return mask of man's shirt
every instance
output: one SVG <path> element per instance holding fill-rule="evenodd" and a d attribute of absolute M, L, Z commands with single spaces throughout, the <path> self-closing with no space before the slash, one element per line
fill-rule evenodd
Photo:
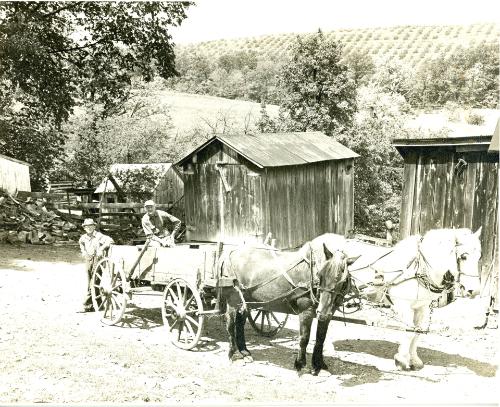
<path fill-rule="evenodd" d="M 142 221 L 142 226 L 146 236 L 154 234 L 160 237 L 166 237 L 170 235 L 167 227 L 167 223 L 170 222 L 174 225 L 172 233 L 175 237 L 175 234 L 179 229 L 181 225 L 181 221 L 174 216 L 164 211 L 156 210 L 154 215 L 151 216 L 147 213 L 143 216 Z"/>
<path fill-rule="evenodd" d="M 91 257 L 95 255 L 97 251 L 97 249 L 103 246 L 107 247 L 114 242 L 112 238 L 101 233 L 95 230 L 90 236 L 86 233 L 80 237 L 79 242 L 80 248 L 83 255 L 87 257 Z"/>

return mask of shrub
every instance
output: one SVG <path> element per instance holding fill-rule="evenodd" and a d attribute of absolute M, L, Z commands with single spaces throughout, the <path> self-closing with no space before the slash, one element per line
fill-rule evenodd
<path fill-rule="evenodd" d="M 473 112 L 469 112 L 466 116 L 466 122 L 471 125 L 483 125 L 485 121 L 484 117 L 481 114 Z"/>

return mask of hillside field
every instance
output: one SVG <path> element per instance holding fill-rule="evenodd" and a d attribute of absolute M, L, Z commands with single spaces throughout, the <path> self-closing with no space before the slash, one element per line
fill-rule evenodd
<path fill-rule="evenodd" d="M 446 56 L 452 53 L 459 47 L 476 46 L 482 44 L 499 44 L 500 34 L 500 25 L 495 23 L 481 23 L 483 24 L 439 26 L 401 26 L 378 28 L 348 29 L 341 29 L 324 33 L 328 37 L 341 42 L 344 46 L 346 56 L 352 53 L 368 54 L 376 61 L 381 58 L 398 59 L 413 66 L 418 66 L 424 62 L 439 56 Z M 197 53 L 206 55 L 212 58 L 216 58 L 223 54 L 242 50 L 249 51 L 255 51 L 258 56 L 271 59 L 275 56 L 283 56 L 287 54 L 287 49 L 299 34 L 293 33 L 234 39 L 224 39 L 178 46 L 178 53 Z"/>

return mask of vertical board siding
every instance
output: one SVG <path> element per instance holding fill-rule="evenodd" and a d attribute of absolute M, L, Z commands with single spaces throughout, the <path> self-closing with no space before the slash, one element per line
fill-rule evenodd
<path fill-rule="evenodd" d="M 282 167 L 271 167 L 264 169 L 259 169 L 231 149 L 221 143 L 214 143 L 198 153 L 192 165 L 194 174 L 186 176 L 184 189 L 186 214 L 186 221 L 189 231 L 189 241 L 216 241 L 220 239 L 239 242 L 256 240 L 261 242 L 270 232 L 275 239 L 278 248 L 294 248 L 323 233 L 330 232 L 343 234 L 353 226 L 353 186 L 354 178 L 353 159 L 340 160 Z M 230 192 L 225 192 L 217 167 L 231 188 Z"/>
<path fill-rule="evenodd" d="M 10 160 L 1 156 L 0 157 L 0 187 L 9 193 L 12 194 L 18 191 L 24 191 L 31 192 L 29 170 L 29 165 Z"/>
<path fill-rule="evenodd" d="M 431 229 L 438 228 L 468 228 L 475 231 L 482 226 L 481 240 L 482 248 L 481 266 L 483 275 L 489 271 L 498 257 L 498 156 L 489 154 L 485 151 L 456 152 L 454 148 L 432 149 L 419 148 L 405 155 L 404 183 L 401 210 L 400 227 L 401 239 L 413 234 L 422 234 Z M 459 159 L 465 160 L 466 166 L 459 166 Z"/>
<path fill-rule="evenodd" d="M 160 203 L 166 204 L 173 203 L 179 200 L 184 194 L 184 183 L 182 179 L 176 171 L 172 168 L 167 171 L 165 175 L 160 182 L 157 187 L 154 194 L 154 198 L 155 202 Z"/>
<path fill-rule="evenodd" d="M 353 227 L 353 160 L 324 162 L 307 165 L 269 169 L 267 173 L 265 193 L 269 200 L 269 206 L 267 210 L 265 235 L 270 231 L 276 239 L 278 248 L 290 248 L 299 246 L 319 235 L 327 232 L 343 234 Z"/>

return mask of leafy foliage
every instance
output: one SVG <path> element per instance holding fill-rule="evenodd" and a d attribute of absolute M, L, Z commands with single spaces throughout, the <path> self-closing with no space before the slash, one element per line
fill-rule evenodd
<path fill-rule="evenodd" d="M 145 200 L 152 199 L 154 194 L 154 190 L 156 187 L 162 174 L 163 170 L 149 167 L 142 167 L 144 168 L 121 170 L 117 171 L 114 175 L 115 179 L 119 180 L 119 183 L 122 190 L 129 199 L 134 202 L 144 202 Z"/>
<path fill-rule="evenodd" d="M 132 77 L 138 75 L 148 82 L 156 73 L 165 79 L 175 74 L 173 43 L 167 29 L 171 26 L 180 24 L 185 17 L 185 9 L 189 3 L 157 2 L 63 2 L 49 1 L 45 2 L 0 2 L 0 125 L 2 129 L 0 148 L 1 152 L 19 159 L 26 159 L 33 165 L 34 183 L 35 188 L 43 184 L 46 173 L 58 156 L 65 141 L 64 135 L 60 130 L 61 126 L 69 117 L 76 105 L 88 102 L 101 105 L 100 114 L 104 117 L 117 111 L 128 97 Z M 25 140 L 22 148 L 13 145 L 10 141 L 20 136 Z M 38 142 L 33 144 L 33 138 L 38 138 Z M 31 129 L 26 129 L 26 122 Z"/>
<path fill-rule="evenodd" d="M 82 184 L 89 182 L 93 184 L 100 181 L 113 163 L 147 163 L 175 161 L 183 150 L 187 140 L 177 138 L 172 129 L 171 120 L 167 104 L 154 94 L 159 85 L 156 81 L 150 84 L 137 82 L 128 100 L 124 103 L 120 112 L 114 115 L 103 118 L 101 112 L 96 109 L 88 109 L 84 111 L 65 126 L 64 131 L 73 135 L 68 142 L 65 159 L 61 160 L 53 174 L 61 177 L 68 177 Z"/>
<path fill-rule="evenodd" d="M 375 29 L 363 29 L 341 30 L 325 33 L 325 37 L 343 45 L 342 60 L 352 71 L 356 86 L 366 86 L 376 75 L 381 87 L 392 86 L 390 91 L 402 94 L 415 106 L 424 107 L 437 105 L 442 106 L 448 101 L 459 101 L 475 107 L 494 107 L 498 97 L 493 89 L 498 88 L 498 50 L 499 26 L 494 24 L 475 24 L 468 26 L 428 26 L 424 27 L 406 26 Z M 297 36 L 292 33 L 251 38 L 211 41 L 179 47 L 180 60 L 179 65 L 180 76 L 171 85 L 174 89 L 203 94 L 278 104 L 277 81 L 281 68 L 290 57 Z M 465 68 L 457 69 L 457 75 L 447 71 L 447 65 L 450 58 L 462 50 L 478 63 L 473 69 Z M 437 69 L 435 75 L 428 73 L 428 67 L 434 64 L 441 66 L 442 70 Z M 188 61 L 192 58 L 204 63 L 187 63 L 182 70 L 183 60 Z M 454 89 L 462 88 L 464 97 L 457 98 Z M 443 97 L 436 97 L 436 91 L 430 91 L 434 86 Z M 481 57 L 482 48 L 491 49 Z M 462 44 L 482 44 L 464 48 Z M 467 93 L 473 95 L 470 101 L 465 97 Z M 459 84 L 462 73 L 465 84 Z M 451 82 L 448 78 L 453 75 L 456 79 Z M 413 71 L 420 71 L 419 76 Z"/>
<path fill-rule="evenodd" d="M 475 47 L 458 49 L 445 58 L 437 59 L 422 67 L 418 72 L 415 87 L 415 96 L 413 100 L 414 104 L 418 104 L 426 106 L 433 105 L 442 105 L 452 102 L 471 107 L 485 107 L 494 108 L 498 107 L 499 68 L 500 64 L 498 45 L 480 45 Z"/>
<path fill-rule="evenodd" d="M 358 108 L 353 125 L 344 134 L 337 136 L 337 140 L 360 155 L 355 161 L 354 200 L 354 223 L 357 230 L 364 233 L 376 236 L 384 230 L 384 222 L 389 219 L 395 224 L 399 223 L 399 213 L 401 201 L 401 195 L 403 168 L 403 160 L 391 144 L 392 139 L 410 136 L 410 131 L 403 126 L 407 118 L 409 107 L 404 97 L 395 93 L 387 93 L 372 84 L 359 89 L 357 100 Z"/>
<path fill-rule="evenodd" d="M 287 130 L 299 131 L 318 130 L 330 135 L 341 131 L 350 125 L 356 107 L 355 102 L 356 89 L 354 81 L 348 67 L 341 62 L 341 45 L 326 38 L 320 30 L 317 34 L 305 38 L 298 37 L 291 50 L 292 58 L 282 69 L 278 82 L 278 86 L 280 94 L 280 110 L 288 119 Z"/>

